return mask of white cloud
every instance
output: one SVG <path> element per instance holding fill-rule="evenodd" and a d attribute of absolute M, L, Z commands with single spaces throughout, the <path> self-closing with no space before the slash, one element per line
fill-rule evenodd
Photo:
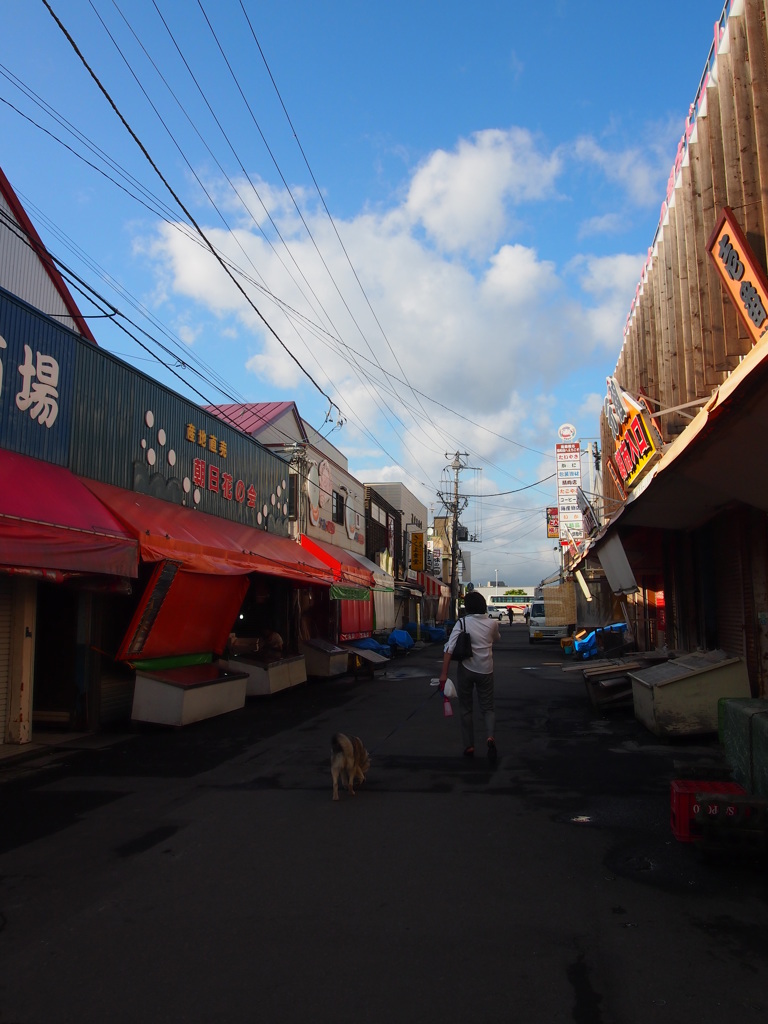
<path fill-rule="evenodd" d="M 616 234 L 625 229 L 626 225 L 626 219 L 618 213 L 612 212 L 593 217 L 583 221 L 579 228 L 579 238 L 581 239 L 592 236 Z"/>
<path fill-rule="evenodd" d="M 206 230 L 213 244 L 262 288 L 241 279 L 253 302 L 294 357 L 294 361 L 208 253 L 184 233 L 161 224 L 152 249 L 168 301 L 176 307 L 188 300 L 186 326 L 194 326 L 194 311 L 217 318 L 218 332 L 199 331 L 195 348 L 218 370 L 237 361 L 237 392 L 264 400 L 292 396 L 310 421 L 318 409 L 320 423 L 327 407 L 297 364 L 339 405 L 348 423 L 333 436 L 358 479 L 399 479 L 430 504 L 440 488 L 448 451 L 467 451 L 472 465 L 492 465 L 477 485 L 486 493 L 510 491 L 546 476 L 557 423 L 575 416 L 596 426 L 596 410 L 579 389 L 566 401 L 557 388 L 579 366 L 619 350 L 624 320 L 642 267 L 643 257 L 623 254 L 607 257 L 582 255 L 561 264 L 510 236 L 509 218 L 528 204 L 555 197 L 561 158 L 542 153 L 529 132 L 481 132 L 449 152 L 436 152 L 416 170 L 402 202 L 378 213 L 368 211 L 335 225 L 366 293 L 364 297 L 325 213 L 310 205 L 303 212 L 326 264 L 276 188 L 267 198 L 292 253 L 270 245 L 252 224 L 232 234 L 218 228 Z M 534 526 L 520 526 L 518 551 L 549 551 Z M 535 510 L 548 502 L 546 485 L 514 498 L 517 506 Z"/>
<path fill-rule="evenodd" d="M 673 135 L 671 125 L 667 125 L 649 134 L 649 141 L 625 149 L 611 150 L 601 146 L 592 136 L 581 136 L 574 143 L 572 153 L 578 161 L 595 166 L 601 171 L 607 181 L 619 185 L 633 203 L 639 206 L 651 206 L 660 203 L 665 181 L 668 177 L 674 156 L 672 141 Z"/>
<path fill-rule="evenodd" d="M 533 135 L 525 129 L 513 128 L 506 131 L 491 129 L 475 133 L 470 140 L 461 140 L 453 152 L 437 150 L 419 167 L 412 179 L 405 208 L 415 224 L 422 225 L 428 235 L 443 251 L 451 253 L 465 250 L 475 255 L 490 251 L 502 236 L 508 225 L 510 205 L 552 197 L 561 162 L 558 154 L 545 154 L 538 149 Z"/>

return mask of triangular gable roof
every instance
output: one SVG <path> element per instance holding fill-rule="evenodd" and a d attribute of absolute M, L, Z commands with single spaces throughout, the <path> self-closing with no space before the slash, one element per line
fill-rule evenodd
<path fill-rule="evenodd" d="M 18 254 L 24 253 L 28 264 L 31 258 L 44 271 L 44 277 L 52 287 L 62 304 L 61 315 L 71 317 L 71 327 L 85 339 L 97 345 L 96 340 L 67 286 L 6 176 L 0 168 L 0 194 L 9 208 L 10 214 L 20 231 Z M 18 255 L 19 266 L 7 269 L 10 287 L 6 289 L 36 308 L 41 308 L 40 293 L 36 294 L 30 278 L 21 265 L 25 262 L 24 256 Z M 12 261 L 18 257 L 11 246 L 8 250 Z M 43 311 L 52 316 L 56 311 L 46 307 Z M 5 274 L 0 282 L 4 283 Z"/>
<path fill-rule="evenodd" d="M 206 411 L 245 433 L 257 438 L 269 427 L 288 412 L 292 412 L 301 441 L 307 441 L 306 433 L 295 403 L 288 401 L 286 402 L 236 403 L 205 406 Z"/>

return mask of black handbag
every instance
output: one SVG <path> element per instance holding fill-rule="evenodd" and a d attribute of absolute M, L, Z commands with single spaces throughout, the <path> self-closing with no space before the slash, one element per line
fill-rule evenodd
<path fill-rule="evenodd" d="M 453 650 L 451 660 L 460 662 L 469 658 L 472 656 L 472 649 L 471 636 L 466 629 L 465 620 L 462 616 L 459 621 L 461 627 Z"/>

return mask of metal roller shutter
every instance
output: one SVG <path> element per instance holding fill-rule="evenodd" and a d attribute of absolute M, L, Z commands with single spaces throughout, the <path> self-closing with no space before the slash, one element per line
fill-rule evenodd
<path fill-rule="evenodd" d="M 0 576 L 0 742 L 5 742 L 7 737 L 9 706 L 11 626 L 12 610 L 12 593 L 11 580 L 7 577 Z"/>
<path fill-rule="evenodd" d="M 727 516 L 721 516 L 713 526 L 712 535 L 717 603 L 717 645 L 728 653 L 746 659 L 745 626 L 747 619 L 745 604 L 746 599 L 742 561 L 742 550 L 744 535 L 744 525 L 740 515 L 733 513 Z"/>

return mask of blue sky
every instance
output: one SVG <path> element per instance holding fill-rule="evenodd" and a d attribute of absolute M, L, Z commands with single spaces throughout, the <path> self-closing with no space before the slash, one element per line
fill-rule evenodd
<path fill-rule="evenodd" d="M 295 400 L 302 414 L 348 456 L 351 472 L 363 481 L 401 480 L 440 516 L 450 452 L 467 452 L 460 488 L 469 500 L 461 521 L 483 541 L 471 546 L 473 581 L 532 585 L 555 570 L 559 556 L 546 536 L 544 508 L 555 502 L 554 451 L 559 424 L 573 423 L 584 444 L 596 436 L 600 403 L 621 347 L 622 329 L 655 228 L 684 121 L 702 74 L 724 0 L 648 0 L 644 5 L 554 0 L 548 4 L 424 2 L 367 3 L 228 0 L 48 0 L 51 7 L 163 178 L 155 171 L 41 0 L 5 0 L 0 45 L 0 163 L 51 251 L 134 323 L 129 329 L 153 354 L 105 318 L 90 321 L 99 343 L 196 402 Z M 204 247 L 209 243 L 228 261 L 247 299 Z M 86 315 L 99 310 L 75 293 Z"/>

